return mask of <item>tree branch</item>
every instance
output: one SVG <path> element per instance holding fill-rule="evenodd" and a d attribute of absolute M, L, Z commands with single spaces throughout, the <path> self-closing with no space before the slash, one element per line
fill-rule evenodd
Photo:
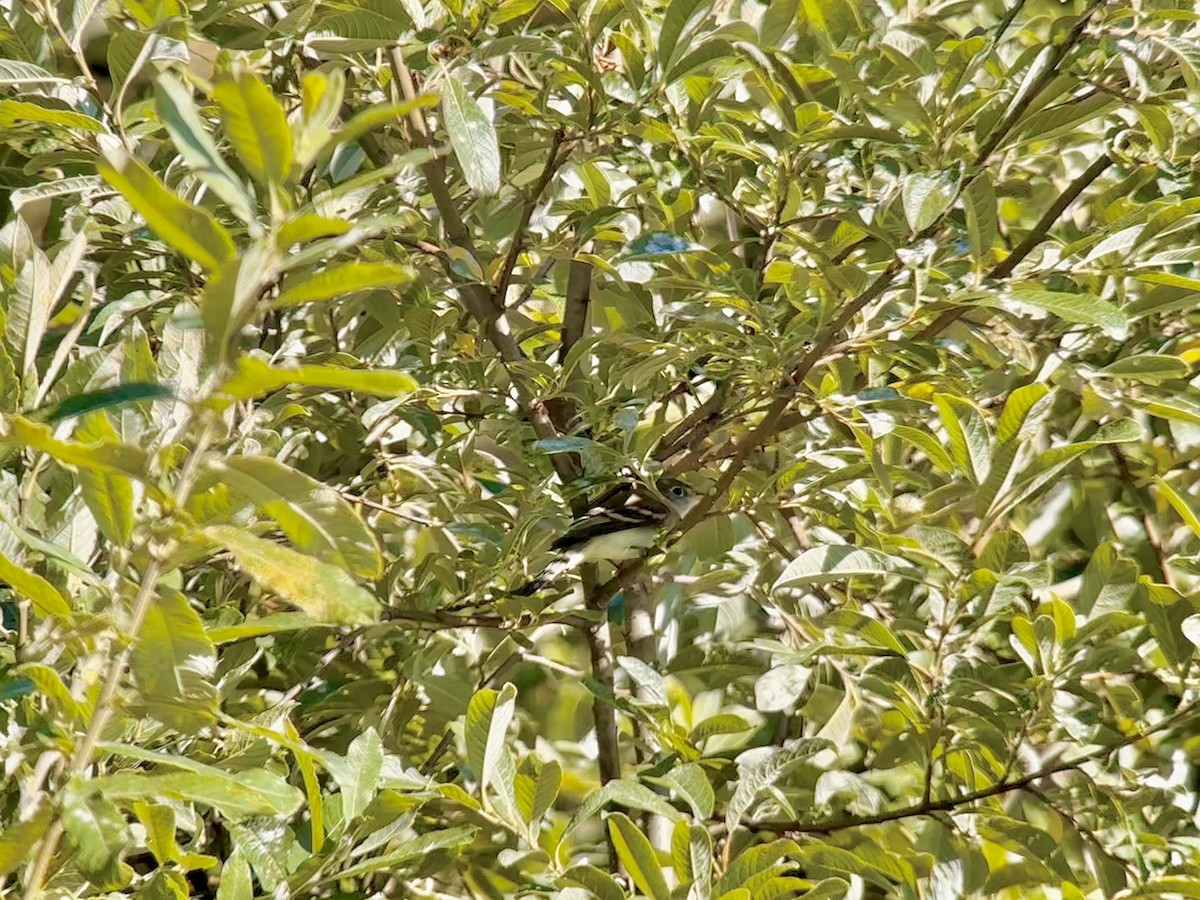
<path fill-rule="evenodd" d="M 1169 564 L 1167 555 L 1162 544 L 1160 533 L 1151 514 L 1152 506 L 1147 499 L 1130 469 L 1127 458 L 1118 445 L 1109 445 L 1110 453 L 1115 461 L 1122 483 L 1132 496 L 1139 509 L 1140 516 L 1147 542 L 1156 560 L 1162 582 L 1171 587 L 1176 587 L 1175 579 Z"/>
<path fill-rule="evenodd" d="M 1042 70 L 1027 88 L 1016 96 L 1003 117 L 980 148 L 972 164 L 973 169 L 981 166 L 991 155 L 1034 101 L 1055 77 L 1058 67 L 1069 52 L 1080 40 L 1093 15 L 1108 0 L 1091 0 L 1064 40 L 1052 48 Z"/>
<path fill-rule="evenodd" d="M 1076 770 L 1089 762 L 1103 758 L 1116 751 L 1141 741 L 1156 733 L 1193 717 L 1200 705 L 1193 703 L 1179 708 L 1173 713 L 1153 725 L 1113 743 L 1076 756 L 1071 759 L 1045 767 L 1016 779 L 1000 782 L 989 787 L 952 797 L 945 797 L 870 816 L 838 816 L 812 822 L 795 821 L 747 823 L 746 827 L 752 830 L 800 834 L 826 834 L 847 829 L 879 824 L 941 812 L 953 812 L 966 805 L 1019 790 L 1059 773 Z"/>
<path fill-rule="evenodd" d="M 503 307 L 514 269 L 523 247 L 524 239 L 534 211 L 559 168 L 566 162 L 567 154 L 560 156 L 559 152 L 564 142 L 565 132 L 560 128 L 554 132 L 549 153 L 540 176 L 523 207 L 519 221 L 512 234 L 510 246 L 495 286 L 494 294 L 497 305 Z"/>
<path fill-rule="evenodd" d="M 987 279 L 999 280 L 1009 277 L 1019 263 L 1027 257 L 1029 253 L 1044 241 L 1049 231 L 1067 208 L 1077 199 L 1079 195 L 1113 164 L 1111 156 L 1106 153 L 1098 158 L 1072 182 L 1046 211 L 1018 247 L 988 273 Z M 914 340 L 919 341 L 927 340 L 947 328 L 974 307 L 960 306 L 946 311 L 915 336 Z"/>

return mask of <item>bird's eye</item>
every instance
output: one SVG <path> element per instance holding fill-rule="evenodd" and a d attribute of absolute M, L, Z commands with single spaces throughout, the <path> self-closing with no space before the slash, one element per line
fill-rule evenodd
<path fill-rule="evenodd" d="M 670 490 L 671 494 L 676 497 L 682 497 L 685 493 L 684 489 L 680 486 L 673 486 Z"/>

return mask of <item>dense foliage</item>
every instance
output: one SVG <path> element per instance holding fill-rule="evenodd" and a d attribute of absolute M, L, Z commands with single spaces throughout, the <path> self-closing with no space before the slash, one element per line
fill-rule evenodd
<path fill-rule="evenodd" d="M 703 0 L 7 0 L 0 8 L 0 560 L 6 642 L 0 654 L 0 892 L 5 896 L 429 897 L 706 898 L 1200 897 L 1200 849 L 1194 785 L 1200 698 L 1200 398 L 1190 380 L 1200 353 L 1200 24 L 1191 4 L 1169 0 L 914 2 Z M 679 476 L 705 497 L 652 556 L 617 568 L 592 565 L 530 598 L 514 591 L 542 569 L 571 517 L 616 484 Z"/>

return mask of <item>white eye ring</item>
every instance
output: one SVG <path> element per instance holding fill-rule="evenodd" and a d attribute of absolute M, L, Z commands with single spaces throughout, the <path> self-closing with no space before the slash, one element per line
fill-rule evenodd
<path fill-rule="evenodd" d="M 672 495 L 678 497 L 682 497 L 684 494 L 684 489 L 679 486 L 675 486 L 670 489 Z"/>

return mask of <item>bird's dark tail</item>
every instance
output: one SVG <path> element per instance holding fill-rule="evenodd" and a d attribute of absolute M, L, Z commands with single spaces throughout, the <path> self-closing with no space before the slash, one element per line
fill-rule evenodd
<path fill-rule="evenodd" d="M 539 574 L 525 584 L 510 593 L 515 596 L 530 596 L 542 590 L 560 577 L 567 570 L 576 563 L 569 554 L 567 556 L 553 561 Z"/>
<path fill-rule="evenodd" d="M 520 587 L 510 592 L 514 596 L 526 597 L 531 596 L 546 587 L 549 581 L 545 571 Z"/>

